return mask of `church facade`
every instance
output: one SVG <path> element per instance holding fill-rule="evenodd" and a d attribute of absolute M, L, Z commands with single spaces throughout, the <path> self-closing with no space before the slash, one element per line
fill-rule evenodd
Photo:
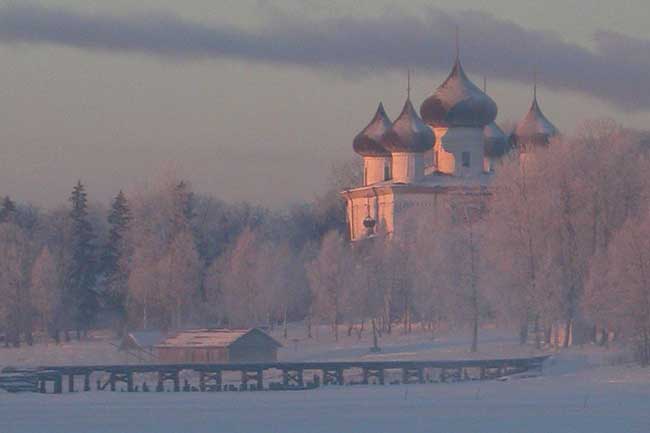
<path fill-rule="evenodd" d="M 349 239 L 356 241 L 379 235 L 392 236 L 400 231 L 409 209 L 417 208 L 427 217 L 435 218 L 443 205 L 464 208 L 466 216 L 469 209 L 481 209 L 487 197 L 496 162 L 515 146 L 523 153 L 532 146 L 546 145 L 559 132 L 542 112 L 537 101 L 536 91 L 530 109 L 508 138 L 495 122 L 498 110 L 496 103 L 468 78 L 457 55 L 452 71 L 444 82 L 421 104 L 419 116 L 410 99 L 410 90 L 399 117 L 391 121 L 381 103 L 369 124 L 353 140 L 353 150 L 363 158 L 363 185 L 340 192 L 346 200 Z"/>

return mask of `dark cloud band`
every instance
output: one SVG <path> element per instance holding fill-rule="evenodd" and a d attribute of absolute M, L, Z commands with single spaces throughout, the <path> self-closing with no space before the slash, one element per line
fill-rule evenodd
<path fill-rule="evenodd" d="M 343 67 L 363 73 L 373 73 L 410 67 L 447 71 L 453 51 L 454 26 L 461 26 L 464 63 L 474 72 L 511 81 L 530 83 L 533 67 L 538 69 L 541 83 L 557 88 L 588 94 L 612 103 L 625 110 L 641 111 L 650 110 L 650 41 L 637 39 L 611 32 L 598 32 L 595 36 L 595 49 L 591 50 L 562 40 L 557 34 L 528 30 L 517 24 L 484 13 L 468 12 L 451 14 L 434 8 L 426 8 L 416 17 L 393 13 L 376 18 L 332 18 L 319 21 L 310 21 L 274 14 L 258 31 L 247 31 L 227 26 L 206 26 L 171 15 L 159 14 L 120 16 L 81 14 L 70 10 L 11 5 L 0 8 L 0 42 L 8 43 L 57 44 L 91 50 L 140 53 L 155 56 L 189 60 L 201 58 L 235 58 L 273 63 L 305 65 L 318 68 Z"/>

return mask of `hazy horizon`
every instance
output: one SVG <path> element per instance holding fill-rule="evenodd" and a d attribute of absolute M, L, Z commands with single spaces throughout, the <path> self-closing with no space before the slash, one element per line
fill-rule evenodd
<path fill-rule="evenodd" d="M 3 64 L 0 111 L 0 194 L 48 207 L 65 201 L 75 181 L 83 179 L 92 201 L 107 201 L 120 189 L 129 190 L 151 178 L 170 163 L 201 192 L 236 201 L 244 200 L 276 208 L 312 197 L 326 188 L 331 163 L 355 158 L 350 141 L 371 117 L 380 99 L 393 119 L 400 112 L 405 95 L 405 68 L 414 68 L 412 99 L 417 106 L 444 80 L 453 62 L 455 24 L 460 25 L 462 58 L 470 78 L 479 85 L 487 75 L 489 93 L 499 105 L 498 123 L 509 123 L 522 117 L 530 105 L 533 68 L 539 69 L 539 98 L 543 111 L 564 132 L 570 133 L 581 120 L 609 116 L 629 127 L 647 128 L 650 110 L 650 31 L 644 16 L 647 6 L 644 1 L 592 2 L 587 15 L 581 1 L 520 2 L 497 0 L 478 8 L 472 1 L 441 2 L 335 1 L 325 7 L 314 1 L 223 1 L 191 0 L 181 3 L 168 0 L 143 0 L 135 6 L 129 1 L 62 0 L 56 1 L 0 2 L 0 58 Z"/>

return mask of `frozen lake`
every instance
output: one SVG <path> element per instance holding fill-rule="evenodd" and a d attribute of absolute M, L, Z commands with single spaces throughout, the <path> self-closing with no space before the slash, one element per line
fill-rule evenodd
<path fill-rule="evenodd" d="M 517 432 L 544 433 L 554 432 L 571 433 L 647 433 L 650 428 L 650 370 L 633 367 L 599 367 L 575 371 L 559 361 L 544 377 L 497 382 L 415 385 L 330 387 L 307 391 L 227 393 L 162 393 L 136 394 L 100 392 L 54 395 L 24 394 L 20 395 L 0 394 L 0 431 L 4 433 L 88 433 L 92 432 L 135 433 L 152 432 L 163 433 L 236 432 L 245 433 L 390 432 L 501 433 Z"/>

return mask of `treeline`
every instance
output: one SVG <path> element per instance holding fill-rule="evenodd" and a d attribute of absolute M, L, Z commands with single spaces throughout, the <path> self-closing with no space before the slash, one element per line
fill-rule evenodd
<path fill-rule="evenodd" d="M 497 321 L 518 330 L 522 343 L 568 345 L 572 342 L 590 341 L 605 345 L 615 340 L 633 347 L 641 363 L 650 363 L 650 168 L 648 135 L 625 129 L 614 122 L 602 120 L 585 123 L 574 136 L 558 138 L 547 146 L 521 155 L 515 149 L 497 165 L 488 195 L 440 196 L 435 208 L 416 206 L 396 213 L 398 231 L 389 240 L 379 232 L 370 240 L 351 244 L 345 237 L 345 211 L 337 191 L 355 181 L 352 175 L 362 170 L 348 168 L 334 177 L 340 181 L 315 202 L 279 213 L 244 204 L 234 205 L 192 192 L 190 185 L 172 175 L 163 176 L 153 187 L 116 196 L 109 209 L 88 205 L 82 183 L 75 187 L 66 208 L 45 212 L 6 200 L 0 212 L 0 288 L 2 296 L 0 322 L 9 342 L 30 341 L 31 329 L 45 329 L 55 338 L 75 330 L 79 335 L 94 326 L 111 326 L 120 333 L 127 329 L 162 329 L 201 326 L 286 326 L 289 321 L 305 321 L 305 335 L 312 335 L 312 325 L 329 323 L 333 335 L 372 332 L 376 338 L 398 326 L 403 333 L 420 326 L 435 336 L 443 326 L 468 329 L 473 336 L 471 350 L 477 350 L 481 323 Z"/>
<path fill-rule="evenodd" d="M 229 203 L 193 192 L 191 186 L 172 171 L 166 171 L 146 187 L 127 194 L 119 191 L 108 208 L 90 201 L 82 181 L 74 186 L 67 204 L 52 210 L 43 210 L 5 197 L 0 208 L 0 333 L 6 345 L 32 344 L 34 330 L 45 332 L 57 341 L 71 338 L 71 333 L 79 338 L 91 328 L 111 326 L 120 334 L 127 329 L 165 329 L 189 326 L 229 326 L 262 325 L 273 321 L 304 318 L 301 305 L 277 306 L 278 298 L 272 298 L 275 310 L 271 313 L 261 306 L 262 294 L 270 296 L 271 284 L 281 285 L 276 272 L 282 258 L 299 260 L 304 251 L 315 249 L 325 232 L 345 230 L 344 205 L 337 197 L 341 182 L 355 182 L 356 168 L 346 164 L 335 167 L 341 181 L 331 185 L 328 192 L 312 202 L 291 206 L 285 213 L 243 203 Z M 300 275 L 293 270 L 301 267 L 288 260 L 285 278 L 298 286 Z M 238 278 L 250 278 L 239 283 Z"/>

